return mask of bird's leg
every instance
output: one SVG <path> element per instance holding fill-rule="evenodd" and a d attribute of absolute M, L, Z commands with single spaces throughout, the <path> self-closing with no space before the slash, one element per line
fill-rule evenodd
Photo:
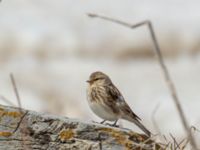
<path fill-rule="evenodd" d="M 106 120 L 104 120 L 99 123 L 102 124 L 106 122 Z"/>
<path fill-rule="evenodd" d="M 114 123 L 115 124 L 111 124 L 113 125 L 111 126 L 118 127 L 117 124 L 118 118 Z"/>

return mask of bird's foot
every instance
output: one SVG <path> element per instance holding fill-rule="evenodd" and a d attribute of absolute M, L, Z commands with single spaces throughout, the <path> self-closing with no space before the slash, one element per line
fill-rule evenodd
<path fill-rule="evenodd" d="M 98 123 L 100 122 L 92 121 L 94 123 Z"/>
<path fill-rule="evenodd" d="M 105 120 L 104 120 L 99 123 L 102 124 L 103 124 L 107 121 Z"/>
<path fill-rule="evenodd" d="M 116 120 L 113 124 L 112 126 L 115 127 L 119 127 L 119 125 L 117 125 L 118 120 Z"/>
<path fill-rule="evenodd" d="M 117 125 L 117 121 L 119 120 L 117 120 L 112 124 L 107 124 L 109 123 L 105 124 L 113 127 L 119 127 L 119 125 Z"/>
<path fill-rule="evenodd" d="M 103 124 L 107 121 L 105 120 L 104 120 L 100 122 L 92 121 L 93 123 L 102 124 Z"/>
<path fill-rule="evenodd" d="M 105 124 L 112 127 L 116 127 L 119 128 L 119 125 L 115 125 L 107 123 Z"/>

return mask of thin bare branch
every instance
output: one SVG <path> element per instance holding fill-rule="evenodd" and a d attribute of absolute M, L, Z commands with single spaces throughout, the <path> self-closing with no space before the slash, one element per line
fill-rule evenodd
<path fill-rule="evenodd" d="M 170 133 L 170 135 L 173 140 L 174 150 L 176 150 L 178 147 L 180 149 L 178 142 L 177 142 L 175 137 Z"/>
<path fill-rule="evenodd" d="M 185 139 L 185 138 L 179 142 L 177 147 L 176 148 L 177 150 L 178 146 L 180 150 L 182 150 L 181 145 L 184 143 Z"/>
<path fill-rule="evenodd" d="M 167 142 L 168 142 L 168 140 L 166 136 L 164 135 L 162 135 L 163 139 Z"/>
<path fill-rule="evenodd" d="M 16 84 L 14 77 L 12 73 L 10 73 L 10 76 L 13 88 L 17 99 L 19 109 L 20 108 L 22 108 L 21 105 L 21 101 L 18 90 Z"/>
<path fill-rule="evenodd" d="M 130 24 L 119 20 L 104 16 L 91 13 L 88 13 L 87 15 L 92 18 L 98 18 L 109 21 L 122 25 L 130 28 L 136 28 L 146 24 L 149 22 L 148 20 L 140 22 L 141 23 L 134 24 Z"/>
<path fill-rule="evenodd" d="M 176 107 L 178 111 L 184 128 L 187 134 L 190 141 L 190 143 L 195 150 L 197 149 L 197 145 L 193 136 L 191 133 L 189 126 L 186 119 L 185 115 L 181 106 L 179 98 L 178 98 L 174 83 L 172 82 L 171 77 L 165 64 L 164 61 L 159 45 L 157 40 L 155 34 L 152 23 L 148 20 L 135 24 L 130 24 L 119 20 L 104 16 L 91 13 L 89 13 L 88 16 L 94 18 L 98 18 L 116 23 L 130 28 L 133 29 L 145 25 L 147 25 L 150 33 L 154 48 L 155 52 L 164 75 L 165 80 L 170 91 L 170 93 L 172 97 Z"/>
<path fill-rule="evenodd" d="M 189 140 L 188 138 L 182 148 L 183 149 L 185 149 L 187 146 L 189 142 Z"/>
<path fill-rule="evenodd" d="M 195 126 L 191 126 L 190 130 L 191 128 L 191 131 L 195 131 L 200 132 L 200 129 L 196 128 Z"/>
<path fill-rule="evenodd" d="M 151 118 L 153 119 L 151 119 L 153 123 L 155 129 L 158 134 L 160 135 L 161 133 L 160 129 L 157 123 L 155 118 L 157 117 L 155 117 L 157 110 L 158 112 L 159 106 L 160 108 L 160 103 L 158 103 L 155 107 L 152 113 Z"/>
<path fill-rule="evenodd" d="M 169 142 L 165 145 L 167 146 L 163 149 L 167 150 L 168 146 L 169 148 L 170 142 Z"/>
<path fill-rule="evenodd" d="M 11 106 L 17 106 L 5 97 L 1 95 L 0 96 L 0 100 L 1 100 Z"/>

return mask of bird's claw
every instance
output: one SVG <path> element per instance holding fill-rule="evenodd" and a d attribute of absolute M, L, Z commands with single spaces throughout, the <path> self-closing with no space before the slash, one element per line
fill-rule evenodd
<path fill-rule="evenodd" d="M 119 128 L 119 125 L 115 124 L 111 124 L 107 123 L 105 124 L 112 127 L 116 127 Z"/>

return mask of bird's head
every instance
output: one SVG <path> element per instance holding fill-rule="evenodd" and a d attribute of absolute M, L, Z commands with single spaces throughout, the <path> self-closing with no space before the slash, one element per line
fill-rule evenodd
<path fill-rule="evenodd" d="M 86 81 L 91 85 L 95 84 L 98 85 L 104 85 L 111 84 L 112 83 L 109 77 L 105 74 L 103 72 L 97 71 L 98 72 L 94 72 L 90 75 L 89 80 Z"/>

